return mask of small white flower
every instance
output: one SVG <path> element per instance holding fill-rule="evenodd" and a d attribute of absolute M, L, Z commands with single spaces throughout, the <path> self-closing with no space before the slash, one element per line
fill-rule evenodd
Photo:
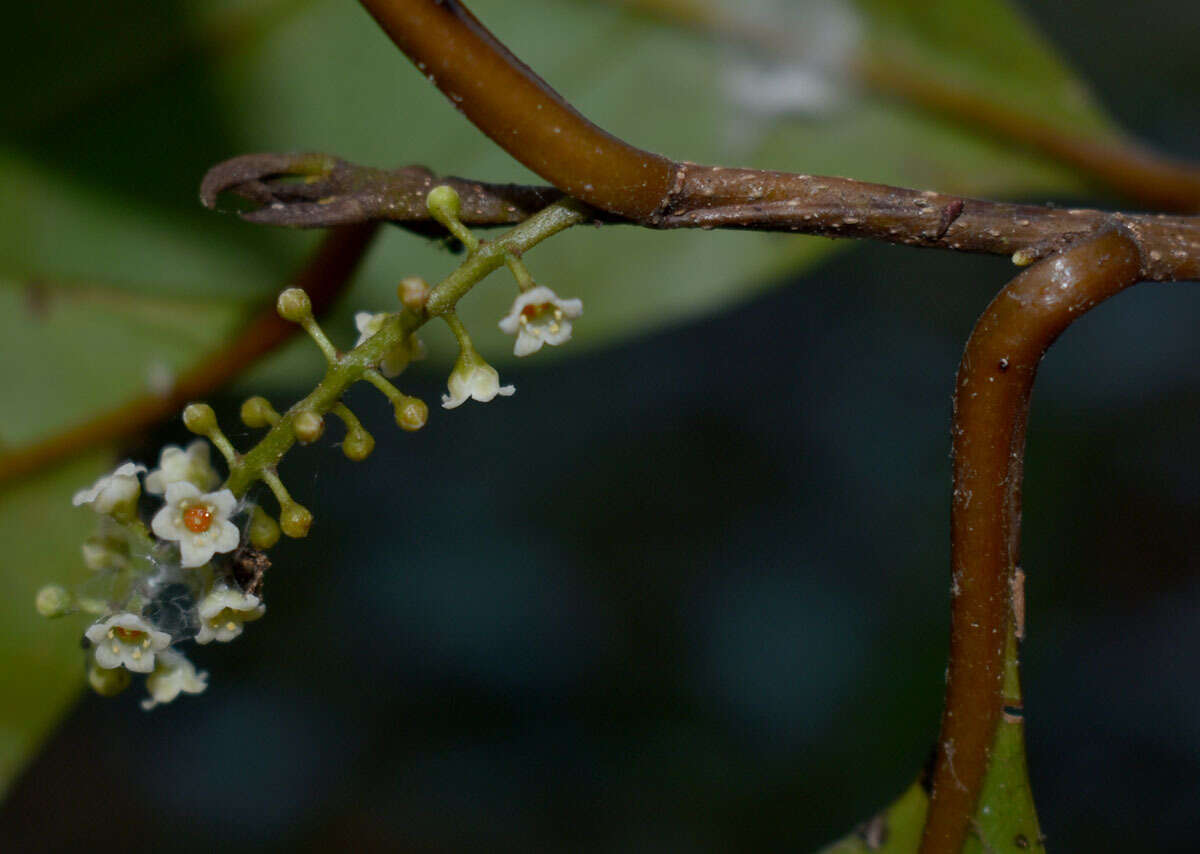
<path fill-rule="evenodd" d="M 144 710 L 150 710 L 161 704 L 170 703 L 182 693 L 197 694 L 203 692 L 207 686 L 207 672 L 199 671 L 184 655 L 168 648 L 159 655 L 154 672 L 146 679 L 146 686 L 151 698 L 142 700 L 141 705 Z"/>
<path fill-rule="evenodd" d="M 425 357 L 426 351 L 424 344 L 415 334 L 411 334 L 400 344 L 386 352 L 378 364 L 384 376 L 393 377 L 401 373 L 411 361 L 415 361 Z M 358 312 L 355 316 L 355 323 L 359 333 L 355 346 L 362 344 L 381 330 L 385 322 L 391 315 L 387 313 Z"/>
<path fill-rule="evenodd" d="M 243 623 L 259 619 L 265 612 L 265 607 L 258 596 L 241 591 L 222 583 L 215 586 L 211 592 L 202 600 L 198 608 L 201 623 L 199 631 L 195 638 L 197 643 L 206 644 L 212 641 L 227 642 L 234 640 L 243 632 Z"/>
<path fill-rule="evenodd" d="M 152 519 L 151 527 L 155 535 L 162 539 L 180 541 L 181 566 L 186 568 L 204 566 L 217 551 L 223 553 L 234 550 L 240 542 L 240 531 L 229 519 L 236 508 L 237 500 L 229 489 L 204 494 L 191 482 L 177 481 L 166 485 L 165 504 Z"/>
<path fill-rule="evenodd" d="M 498 372 L 472 349 L 461 351 L 447 383 L 450 394 L 441 396 L 443 408 L 456 408 L 469 398 L 482 402 L 489 402 L 497 396 L 510 396 L 516 391 L 513 385 L 500 386 Z"/>
<path fill-rule="evenodd" d="M 165 447 L 160 454 L 159 467 L 149 472 L 145 479 L 145 487 L 148 494 L 163 495 L 167 485 L 174 482 L 183 481 L 192 483 L 203 492 L 217 485 L 220 478 L 210 462 L 209 443 L 201 438 L 190 443 L 186 450 L 174 445 Z"/>
<path fill-rule="evenodd" d="M 124 612 L 95 623 L 86 630 L 85 637 L 95 645 L 95 662 L 100 668 L 111 669 L 123 666 L 132 672 L 149 673 L 154 670 L 156 654 L 167 648 L 171 641 L 170 635 L 156 629 L 148 622 L 135 614 Z"/>
<path fill-rule="evenodd" d="M 72 500 L 74 507 L 89 503 L 95 512 L 103 514 L 132 515 L 137 500 L 140 493 L 140 486 L 137 475 L 147 470 L 143 465 L 125 462 L 110 474 L 99 478 L 92 487 L 77 491 Z"/>
<path fill-rule="evenodd" d="M 500 320 L 499 327 L 504 333 L 518 335 L 514 347 L 514 354 L 519 357 L 537 352 L 544 344 L 559 345 L 569 340 L 572 332 L 572 319 L 577 318 L 582 314 L 582 302 L 578 299 L 561 299 L 547 286 L 537 286 L 519 295 L 513 304 L 508 315 Z"/>

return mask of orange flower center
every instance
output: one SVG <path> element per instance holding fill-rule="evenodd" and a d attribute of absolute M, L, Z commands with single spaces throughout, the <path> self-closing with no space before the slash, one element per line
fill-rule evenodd
<path fill-rule="evenodd" d="M 537 319 L 549 308 L 549 304 L 530 304 L 523 307 L 521 313 L 527 322 L 532 321 Z"/>
<path fill-rule="evenodd" d="M 208 531 L 212 524 L 213 514 L 206 504 L 194 504 L 183 511 L 183 524 L 191 532 L 198 534 Z"/>
<path fill-rule="evenodd" d="M 139 642 L 145 633 L 139 630 L 115 626 L 112 631 L 123 643 L 131 644 Z"/>

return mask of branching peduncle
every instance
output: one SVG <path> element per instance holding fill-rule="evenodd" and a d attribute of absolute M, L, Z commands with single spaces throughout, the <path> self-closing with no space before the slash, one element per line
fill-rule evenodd
<path fill-rule="evenodd" d="M 383 320 L 377 332 L 347 352 L 339 353 L 314 319 L 310 302 L 304 291 L 294 288 L 283 291 L 276 306 L 281 317 L 303 326 L 325 355 L 329 366 L 315 389 L 280 415 L 263 398 L 250 398 L 242 406 L 242 417 L 247 426 L 269 426 L 268 432 L 247 452 L 238 455 L 216 425 L 212 410 L 202 404 L 191 404 L 183 416 L 188 428 L 209 438 L 228 460 L 229 474 L 224 486 L 241 498 L 256 481 L 266 483 L 280 503 L 282 531 L 290 536 L 305 536 L 312 516 L 291 498 L 276 474 L 276 466 L 297 441 L 306 443 L 321 436 L 324 415 L 332 412 L 347 425 L 347 441 L 342 447 L 349 459 L 365 459 L 375 442 L 341 399 L 350 386 L 360 381 L 370 383 L 388 397 L 394 406 L 397 424 L 404 430 L 417 430 L 428 420 L 427 404 L 400 391 L 375 369 L 388 353 L 407 346 L 413 333 L 433 317 L 452 317 L 457 302 L 483 278 L 506 264 L 523 272 L 519 257 L 538 243 L 587 218 L 586 208 L 569 198 L 553 204 L 492 241 L 479 241 L 459 220 L 459 198 L 453 190 L 442 185 L 430 192 L 427 201 L 431 215 L 470 249 L 459 266 L 430 291 L 413 298 L 410 283 L 401 283 L 401 295 L 407 306 Z"/>

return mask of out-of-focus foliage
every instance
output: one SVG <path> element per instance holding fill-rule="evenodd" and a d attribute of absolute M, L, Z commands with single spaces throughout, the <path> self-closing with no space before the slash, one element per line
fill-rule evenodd
<path fill-rule="evenodd" d="M 313 243 L 313 235 L 271 233 L 199 209 L 194 193 L 205 168 L 224 157 L 255 150 L 325 150 L 366 164 L 424 163 L 437 170 L 493 180 L 535 180 L 479 134 L 398 54 L 357 5 L 339 0 L 145 1 L 123 0 L 109 4 L 66 3 L 9 10 L 10 43 L 1 62 L 8 109 L 0 120 L 0 216 L 6 225 L 0 237 L 0 441 L 9 447 L 51 434 L 144 389 L 219 343 L 251 301 L 270 295 Z M 1082 129 L 1105 126 L 1074 80 L 1003 2 L 992 0 L 940 4 L 954 14 L 902 15 L 903 4 L 762 6 L 746 12 L 777 31 L 802 30 L 806 14 L 831 16 L 847 51 L 808 71 L 833 86 L 828 103 L 754 105 L 735 84 L 748 73 L 768 82 L 804 67 L 811 44 L 786 42 L 778 54 L 750 51 L 613 6 L 560 0 L 478 0 L 474 10 L 512 49 L 597 122 L 634 142 L 681 158 L 834 174 L 976 194 L 1050 194 L 1078 186 L 1071 174 L 1042 158 L 834 79 L 854 51 L 867 49 L 885 32 L 891 48 L 1000 98 L 1035 96 L 1027 105 Z M 577 230 L 542 247 L 528 259 L 539 280 L 586 304 L 577 343 L 590 346 L 719 307 L 768 284 L 772 275 L 813 262 L 835 245 L 827 241 L 774 235 Z M 41 625 L 33 615 L 32 595 L 42 581 L 78 577 L 78 542 L 91 523 L 90 512 L 69 507 L 69 495 L 105 467 L 94 457 L 5 489 L 0 510 L 6 609 L 0 624 L 0 681 L 6 699 L 0 736 L 0 786 L 20 766 L 81 683 L 80 624 Z M 455 263 L 438 245 L 396 231 L 379 245 L 346 307 L 382 309 L 393 304 L 393 283 L 404 274 L 437 278 Z M 488 359 L 502 361 L 512 344 L 493 327 L 514 291 L 498 281 L 467 300 L 463 311 Z M 285 357 L 263 380 L 315 370 L 315 359 Z M 968 47 L 945 27 L 981 20 Z"/>

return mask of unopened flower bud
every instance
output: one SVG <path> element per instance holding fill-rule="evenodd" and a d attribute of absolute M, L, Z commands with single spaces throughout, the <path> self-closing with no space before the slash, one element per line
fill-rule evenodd
<path fill-rule="evenodd" d="M 375 441 L 371 435 L 364 430 L 349 431 L 342 442 L 342 449 L 345 456 L 352 461 L 361 461 L 367 458 L 373 450 Z"/>
<path fill-rule="evenodd" d="M 300 538 L 306 536 L 312 523 L 313 519 L 311 512 L 301 505 L 293 502 L 281 508 L 279 524 L 284 534 L 293 538 Z"/>
<path fill-rule="evenodd" d="M 424 307 L 430 292 L 430 286 L 423 278 L 416 276 L 411 276 L 403 279 L 399 282 L 397 289 L 398 296 L 401 302 L 406 308 L 415 313 L 419 313 Z"/>
<path fill-rule="evenodd" d="M 458 220 L 461 210 L 461 201 L 458 193 L 451 187 L 447 185 L 439 185 L 431 190 L 427 196 L 426 206 L 437 219 Z"/>
<path fill-rule="evenodd" d="M 182 418 L 186 428 L 193 433 L 201 435 L 208 435 L 218 429 L 215 413 L 210 405 L 203 403 L 191 403 L 184 409 Z"/>
<path fill-rule="evenodd" d="M 395 405 L 395 415 L 396 423 L 405 431 L 415 431 L 421 429 L 428 421 L 428 407 L 423 401 L 416 397 L 406 396 Z"/>
<path fill-rule="evenodd" d="M 274 546 L 279 540 L 281 533 L 278 523 L 268 514 L 257 506 L 252 510 L 248 533 L 249 541 L 256 548 L 265 550 Z"/>
<path fill-rule="evenodd" d="M 93 663 L 88 672 L 88 680 L 90 685 L 97 694 L 107 697 L 115 696 L 125 690 L 130 683 L 130 672 L 123 667 L 116 667 L 111 669 L 98 667 Z"/>
<path fill-rule="evenodd" d="M 278 422 L 280 416 L 266 399 L 260 396 L 253 396 L 243 402 L 240 412 L 241 419 L 246 426 L 253 428 L 261 428 L 271 426 Z"/>
<path fill-rule="evenodd" d="M 320 438 L 324 429 L 324 419 L 318 414 L 311 411 L 304 411 L 296 415 L 293 426 L 297 439 L 304 444 L 308 444 Z"/>
<path fill-rule="evenodd" d="M 84 564 L 89 570 L 97 571 L 125 564 L 125 555 L 118 550 L 119 544 L 112 540 L 99 536 L 90 536 L 81 544 L 81 552 Z"/>
<path fill-rule="evenodd" d="M 58 617 L 70 612 L 73 604 L 73 597 L 63 586 L 51 584 L 43 587 L 37 593 L 35 602 L 37 611 L 44 617 Z"/>
<path fill-rule="evenodd" d="M 277 311 L 280 316 L 292 322 L 300 323 L 312 317 L 312 308 L 310 299 L 306 292 L 299 288 L 288 288 L 281 292 L 277 300 Z"/>

